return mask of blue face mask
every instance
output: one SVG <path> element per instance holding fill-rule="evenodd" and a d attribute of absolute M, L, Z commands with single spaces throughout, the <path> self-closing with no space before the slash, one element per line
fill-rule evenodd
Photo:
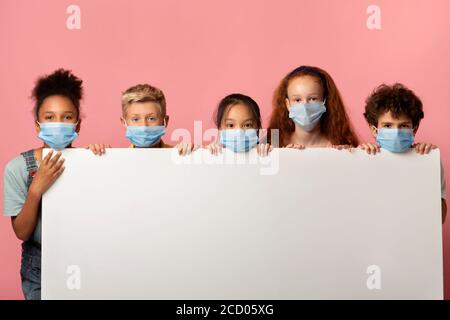
<path fill-rule="evenodd" d="M 377 129 L 377 136 L 376 140 L 380 147 L 389 151 L 396 153 L 401 153 L 407 151 L 411 147 L 414 142 L 414 134 L 412 129 L 397 129 L 385 128 Z"/>
<path fill-rule="evenodd" d="M 159 142 L 162 136 L 166 133 L 165 126 L 127 126 L 126 136 L 132 144 L 138 147 L 149 147 Z"/>
<path fill-rule="evenodd" d="M 78 135 L 76 132 L 77 123 L 75 124 L 71 123 L 55 122 L 47 122 L 42 124 L 38 122 L 40 127 L 40 131 L 37 137 L 40 139 L 51 148 L 57 151 L 64 149 L 67 146 L 72 143 L 72 141 L 78 137 Z"/>
<path fill-rule="evenodd" d="M 323 114 L 326 112 L 325 101 L 324 102 L 312 103 L 300 104 L 296 104 L 292 105 L 289 114 L 289 118 L 293 119 L 294 122 L 305 131 L 311 131 L 315 128 Z"/>
<path fill-rule="evenodd" d="M 247 152 L 258 144 L 258 135 L 256 129 L 249 129 L 245 130 L 241 129 L 224 129 L 226 130 L 221 130 L 220 135 L 220 142 L 225 148 L 230 149 L 235 152 Z"/>

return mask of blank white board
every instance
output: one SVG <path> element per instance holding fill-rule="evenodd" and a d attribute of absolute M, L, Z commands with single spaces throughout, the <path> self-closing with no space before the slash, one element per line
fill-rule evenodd
<path fill-rule="evenodd" d="M 269 158 L 259 158 L 254 150 L 247 154 L 235 154 L 226 150 L 221 156 L 215 157 L 201 149 L 186 157 L 179 157 L 173 149 L 107 149 L 106 155 L 99 157 L 84 149 L 68 149 L 63 151 L 67 169 L 43 197 L 42 298 L 50 299 L 443 299 L 440 173 L 439 150 L 421 156 L 414 153 L 394 154 L 384 151 L 374 157 L 359 150 L 309 149 L 303 150 L 275 149 Z"/>

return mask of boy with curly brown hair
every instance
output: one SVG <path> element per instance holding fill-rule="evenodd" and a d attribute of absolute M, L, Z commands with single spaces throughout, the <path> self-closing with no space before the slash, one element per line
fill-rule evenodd
<path fill-rule="evenodd" d="M 373 93 L 366 99 L 366 103 L 364 116 L 370 127 L 373 136 L 376 140 L 376 143 L 363 143 L 359 147 L 371 155 L 380 152 L 380 148 L 396 153 L 403 153 L 413 149 L 420 154 L 426 154 L 437 147 L 430 143 L 414 143 L 414 139 L 419 127 L 421 121 L 424 117 L 423 106 L 422 102 L 413 91 L 398 83 L 391 86 L 384 84 L 375 89 Z M 447 208 L 446 201 L 446 184 L 442 164 L 441 162 L 441 190 L 442 212 L 442 222 L 445 222 Z"/>

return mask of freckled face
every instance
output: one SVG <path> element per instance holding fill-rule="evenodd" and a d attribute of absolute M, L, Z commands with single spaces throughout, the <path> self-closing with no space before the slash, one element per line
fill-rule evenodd
<path fill-rule="evenodd" d="M 323 101 L 324 99 L 323 94 L 324 94 L 322 86 L 319 80 L 312 76 L 307 75 L 303 76 L 300 76 L 293 79 L 288 83 L 287 92 L 288 98 L 285 99 L 286 106 L 290 111 L 291 105 L 300 103 L 300 104 L 316 102 Z"/>

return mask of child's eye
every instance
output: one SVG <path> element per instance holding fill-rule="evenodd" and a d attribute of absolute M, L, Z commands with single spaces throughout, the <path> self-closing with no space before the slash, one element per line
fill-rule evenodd
<path fill-rule="evenodd" d="M 313 101 L 313 102 L 317 101 L 317 98 L 315 97 L 311 98 L 310 97 L 309 101 Z"/>
<path fill-rule="evenodd" d="M 392 126 L 389 124 L 385 124 L 384 123 L 383 128 L 389 128 Z"/>
<path fill-rule="evenodd" d="M 54 117 L 52 116 L 46 116 L 45 119 L 48 120 L 52 119 Z"/>
<path fill-rule="evenodd" d="M 132 119 L 133 122 L 136 122 L 140 119 L 135 118 Z"/>
<path fill-rule="evenodd" d="M 227 124 L 226 127 L 228 128 L 232 128 L 235 126 L 232 124 Z"/>

